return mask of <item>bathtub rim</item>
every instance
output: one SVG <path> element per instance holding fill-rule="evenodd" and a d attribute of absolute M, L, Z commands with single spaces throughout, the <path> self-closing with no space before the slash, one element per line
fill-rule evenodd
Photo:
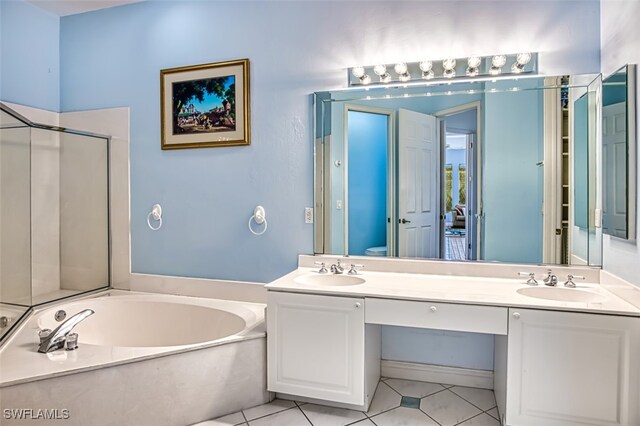
<path fill-rule="evenodd" d="M 94 363 L 73 367 L 73 360 L 59 364 L 50 362 L 48 371 L 43 371 L 32 374 L 27 374 L 23 371 L 9 375 L 5 374 L 0 375 L 0 389 L 20 384 L 126 364 L 145 361 L 145 360 L 229 344 L 246 340 L 266 338 L 265 315 L 266 304 L 240 301 L 235 301 L 188 296 L 138 292 L 123 290 L 111 289 L 73 299 L 49 303 L 32 310 L 20 325 L 4 343 L 0 349 L 0 364 L 3 370 L 22 366 L 24 371 L 30 368 L 23 365 L 33 362 L 48 361 L 43 358 L 49 355 L 35 352 L 35 344 L 33 339 L 36 333 L 38 318 L 41 313 L 56 306 L 75 302 L 85 299 L 114 296 L 119 298 L 136 299 L 143 297 L 153 300 L 161 300 L 170 298 L 175 300 L 179 299 L 188 304 L 204 305 L 218 303 L 244 306 L 256 314 L 256 320 L 247 325 L 243 330 L 238 333 L 216 340 L 177 346 L 147 347 L 111 347 L 85 344 L 85 353 L 90 348 L 94 352 L 101 350 L 97 348 L 115 348 L 119 352 L 114 359 L 103 359 Z M 29 356 L 24 356 L 25 345 L 33 346 L 33 351 L 27 352 Z M 75 356 L 83 352 L 70 352 Z M 23 356 L 25 361 L 14 359 Z"/>

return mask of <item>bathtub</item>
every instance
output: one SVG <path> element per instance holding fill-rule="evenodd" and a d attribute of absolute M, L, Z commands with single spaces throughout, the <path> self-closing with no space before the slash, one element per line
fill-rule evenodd
<path fill-rule="evenodd" d="M 266 345 L 263 304 L 155 294 L 110 291 L 102 296 L 68 302 L 36 311 L 0 349 L 0 415 L 2 424 L 30 424 L 13 418 L 20 415 L 34 418 L 34 424 L 44 424 L 35 418 L 38 414 L 67 416 L 64 425 L 188 425 L 268 402 L 270 395 L 266 390 Z M 38 353 L 38 330 L 46 328 L 55 329 L 60 323 L 53 318 L 56 311 L 64 310 L 69 317 L 86 308 L 96 311 L 73 330 L 78 334 L 79 349 L 72 351 L 59 350 L 46 354 Z"/>

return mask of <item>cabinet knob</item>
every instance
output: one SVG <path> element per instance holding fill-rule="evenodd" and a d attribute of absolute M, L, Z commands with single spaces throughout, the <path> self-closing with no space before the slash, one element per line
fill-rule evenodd
<path fill-rule="evenodd" d="M 355 305 L 356 308 L 360 308 L 361 307 L 361 303 L 360 302 L 356 302 Z"/>
<path fill-rule="evenodd" d="M 431 306 L 430 309 L 431 312 L 435 312 L 437 311 L 437 307 L 435 306 Z"/>
<path fill-rule="evenodd" d="M 516 318 L 516 320 L 520 318 L 520 313 L 516 312 L 515 311 L 512 315 L 515 320 Z"/>

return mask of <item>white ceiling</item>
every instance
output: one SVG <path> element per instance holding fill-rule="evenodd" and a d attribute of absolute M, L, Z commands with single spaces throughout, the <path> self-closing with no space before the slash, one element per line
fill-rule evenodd
<path fill-rule="evenodd" d="M 59 16 L 64 16 L 76 14 L 128 4 L 139 2 L 145 0 L 26 0 L 30 3 Z"/>

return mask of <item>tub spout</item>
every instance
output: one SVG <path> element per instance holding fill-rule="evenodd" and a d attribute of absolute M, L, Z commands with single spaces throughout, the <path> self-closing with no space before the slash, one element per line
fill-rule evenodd
<path fill-rule="evenodd" d="M 45 339 L 41 343 L 37 352 L 46 353 L 64 347 L 65 338 L 73 329 L 77 325 L 86 318 L 95 313 L 92 309 L 86 309 L 69 318 L 59 326 Z"/>

